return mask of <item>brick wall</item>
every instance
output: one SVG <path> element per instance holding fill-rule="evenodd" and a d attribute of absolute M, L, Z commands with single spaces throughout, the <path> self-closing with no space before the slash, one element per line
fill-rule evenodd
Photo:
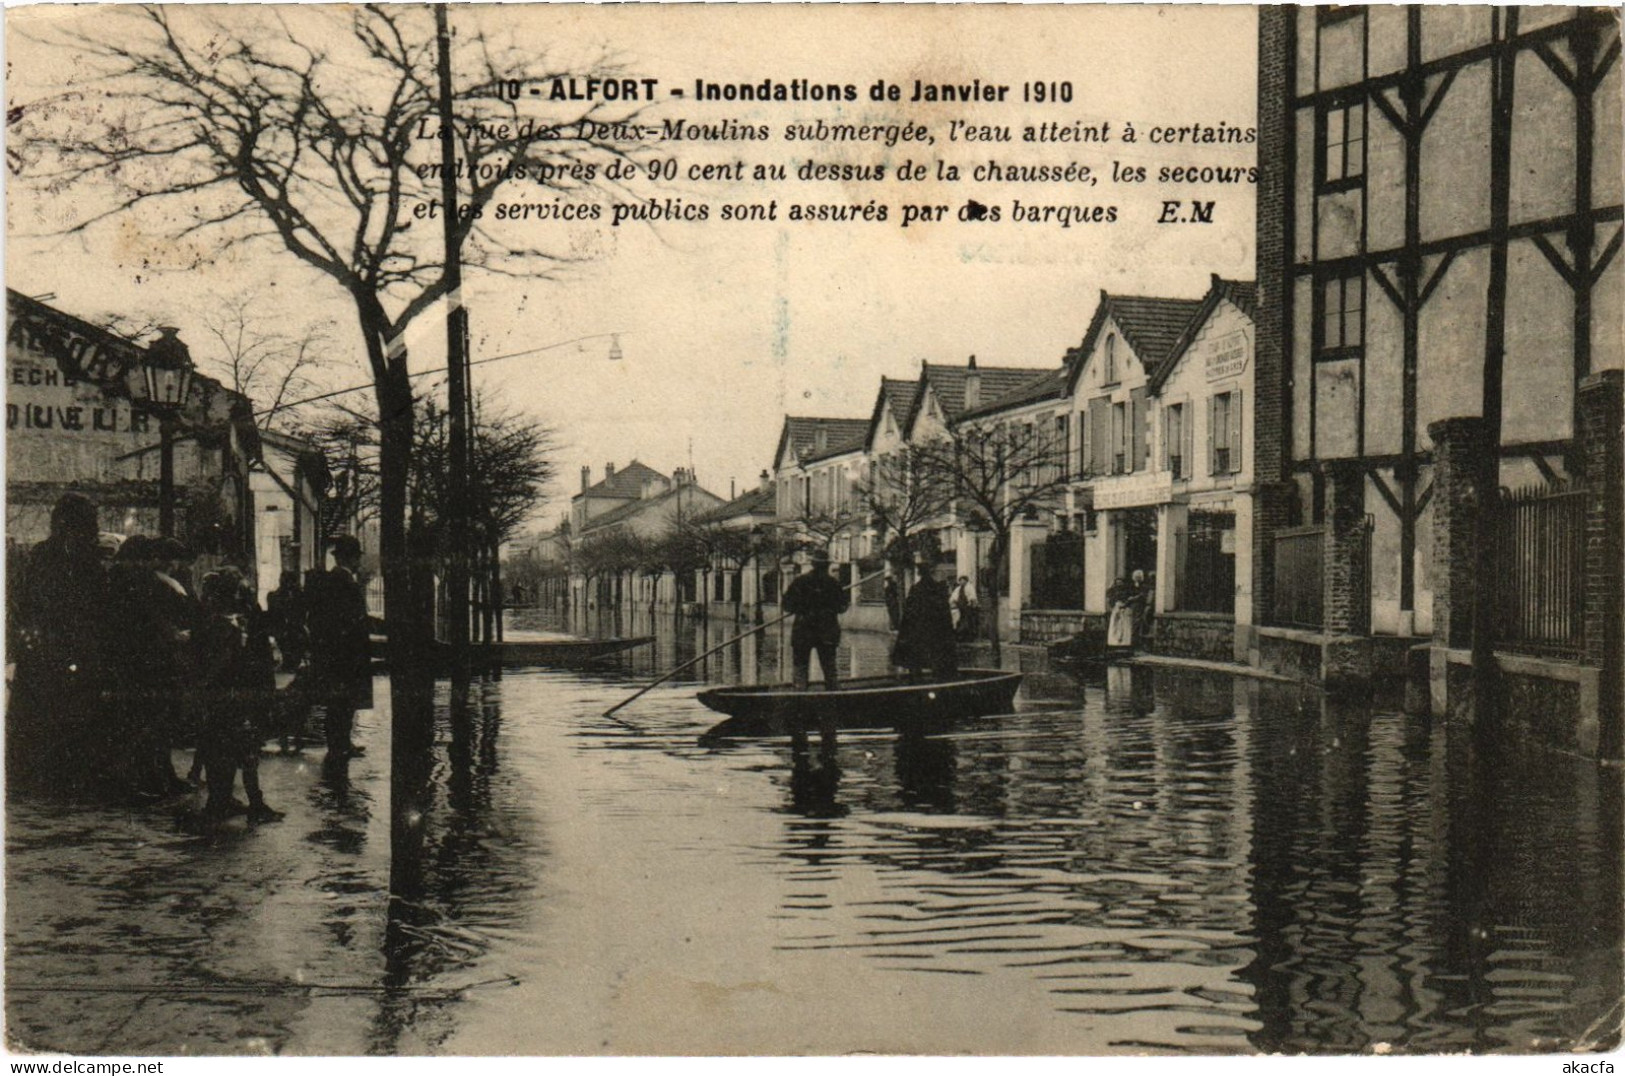
<path fill-rule="evenodd" d="M 1432 549 L 1433 634 L 1436 644 L 1452 648 L 1466 648 L 1471 644 L 1473 596 L 1477 571 L 1479 500 L 1477 487 L 1483 471 L 1478 462 L 1486 451 L 1487 437 L 1483 420 L 1475 416 L 1440 420 L 1428 425 L 1428 435 L 1434 447 Z"/>
<path fill-rule="evenodd" d="M 1621 447 L 1622 393 L 1625 377 L 1620 370 L 1607 370 L 1583 379 L 1579 387 L 1580 454 L 1586 490 L 1584 612 L 1584 661 L 1602 670 L 1598 711 L 1599 733 L 1598 754 L 1615 759 L 1622 754 L 1621 712 L 1622 706 L 1621 660 L 1622 544 L 1622 451 Z"/>
<path fill-rule="evenodd" d="M 1370 629 L 1370 599 L 1367 575 L 1368 559 L 1366 521 L 1364 506 L 1366 474 L 1363 464 L 1354 460 L 1325 461 L 1321 466 L 1327 480 L 1325 542 L 1323 558 L 1323 626 L 1327 634 L 1368 634 Z"/>
<path fill-rule="evenodd" d="M 1285 373 L 1290 368 L 1291 264 L 1294 234 L 1292 185 L 1296 168 L 1295 123 L 1291 104 L 1295 87 L 1297 9 L 1288 5 L 1258 7 L 1258 100 L 1256 268 L 1258 303 L 1256 314 L 1253 458 L 1256 489 L 1252 561 L 1252 624 L 1269 623 L 1273 606 L 1273 559 L 1275 531 L 1292 523 L 1295 488 L 1285 482 L 1290 451 L 1290 392 Z"/>
<path fill-rule="evenodd" d="M 1078 611 L 1043 611 L 1023 610 L 1020 617 L 1020 643 L 1025 644 L 1042 645 L 1064 640 L 1079 634 L 1099 634 L 1103 639 L 1106 619 L 1105 614 L 1091 614 Z"/>
<path fill-rule="evenodd" d="M 1217 614 L 1175 612 L 1156 616 L 1148 647 L 1151 653 L 1224 662 L 1233 661 L 1235 629 L 1233 617 Z"/>

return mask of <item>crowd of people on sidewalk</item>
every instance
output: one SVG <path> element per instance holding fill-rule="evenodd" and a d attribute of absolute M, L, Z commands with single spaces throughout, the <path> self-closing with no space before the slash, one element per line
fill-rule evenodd
<path fill-rule="evenodd" d="M 331 542 L 335 568 L 310 573 L 306 581 L 286 571 L 262 608 L 242 569 L 224 564 L 193 582 L 194 553 L 176 538 L 99 534 L 95 504 L 81 494 L 68 493 L 53 508 L 49 537 L 33 548 L 9 585 L 8 659 L 13 665 L 7 711 L 7 775 L 10 788 L 38 787 L 152 805 L 191 795 L 200 779 L 207 794 L 195 820 L 209 826 L 241 814 L 253 823 L 274 822 L 283 816 L 266 802 L 258 778 L 258 758 L 267 740 L 280 739 L 284 750 L 299 750 L 313 710 L 322 710 L 328 759 L 336 761 L 362 752 L 350 741 L 355 711 L 373 704 L 369 618 L 359 577 L 360 545 L 352 536 Z M 184 779 L 174 770 L 174 751 L 193 747 L 192 769 Z M 279 690 L 278 665 L 295 677 Z M 235 798 L 239 776 L 247 802 Z"/>

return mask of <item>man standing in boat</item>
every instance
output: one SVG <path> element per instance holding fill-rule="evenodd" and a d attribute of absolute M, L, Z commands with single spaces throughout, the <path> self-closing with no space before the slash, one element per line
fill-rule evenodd
<path fill-rule="evenodd" d="M 923 669 L 929 668 L 937 681 L 954 679 L 958 674 L 955 630 L 950 608 L 948 578 L 952 566 L 922 559 L 919 565 L 920 578 L 910 591 L 905 604 L 892 658 L 893 665 L 907 668 L 910 683 L 920 682 Z"/>
<path fill-rule="evenodd" d="M 838 690 L 836 655 L 841 633 L 839 616 L 848 609 L 850 600 L 847 591 L 828 571 L 830 560 L 827 551 L 820 549 L 813 552 L 811 568 L 792 581 L 783 597 L 783 612 L 795 617 L 791 637 L 794 687 L 805 691 L 809 682 L 811 653 L 816 649 L 827 690 Z"/>

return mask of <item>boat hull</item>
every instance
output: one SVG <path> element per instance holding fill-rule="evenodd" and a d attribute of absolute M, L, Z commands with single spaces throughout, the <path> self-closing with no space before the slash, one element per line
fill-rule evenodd
<path fill-rule="evenodd" d="M 955 719 L 1010 712 L 1023 675 L 997 670 L 966 669 L 955 681 L 912 684 L 892 677 L 862 679 L 845 682 L 835 693 L 821 690 L 796 691 L 789 685 L 725 687 L 699 693 L 698 700 L 709 708 L 730 717 L 709 732 L 708 738 L 788 734 L 807 727 L 870 728 L 912 728 L 932 725 Z"/>
<path fill-rule="evenodd" d="M 515 640 L 483 645 L 477 652 L 476 661 L 507 667 L 576 667 L 590 664 L 651 643 L 654 637 L 640 637 L 594 640 Z"/>
<path fill-rule="evenodd" d="M 470 649 L 470 666 L 476 669 L 540 667 L 555 668 L 581 668 L 614 657 L 626 651 L 653 643 L 654 637 L 603 639 L 522 639 L 493 643 L 474 644 Z M 431 667 L 442 676 L 453 664 L 451 647 L 437 643 L 431 657 Z M 374 663 L 387 668 L 388 648 L 386 639 L 375 639 L 373 645 Z"/>

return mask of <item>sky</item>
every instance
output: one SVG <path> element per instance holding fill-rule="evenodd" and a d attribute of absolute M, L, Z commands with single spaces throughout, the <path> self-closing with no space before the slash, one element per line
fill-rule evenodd
<path fill-rule="evenodd" d="M 660 79 L 661 92 L 646 117 L 769 124 L 769 141 L 651 146 L 653 156 L 676 158 L 680 175 L 660 195 L 712 207 L 706 224 L 561 226 L 573 248 L 593 255 L 556 280 L 471 275 L 465 285 L 477 360 L 544 347 L 538 354 L 479 365 L 474 382 L 489 397 L 557 428 L 561 479 L 539 523 L 558 518 L 582 468 L 639 459 L 662 472 L 692 464 L 702 485 L 720 495 L 750 487 L 771 459 L 784 414 L 868 417 L 880 377 L 917 377 L 921 361 L 1052 367 L 1081 339 L 1101 290 L 1200 297 L 1211 274 L 1253 276 L 1253 186 L 1156 183 L 1161 166 L 1253 164 L 1252 145 L 1176 146 L 1121 142 L 1122 126 L 1254 125 L 1256 15 L 1251 7 L 879 8 L 868 6 L 517 7 L 471 14 L 524 49 L 576 57 L 607 48 L 635 75 Z M 280 327 L 332 318 L 340 326 L 333 358 L 335 383 L 364 379 L 353 316 L 337 288 L 274 248 L 194 266 L 206 246 L 183 252 L 114 222 L 80 241 L 35 235 L 65 207 L 15 181 L 8 185 L 7 285 L 74 313 L 165 316 L 198 342 L 197 314 L 220 295 L 250 290 Z M 8 12 L 9 108 L 46 96 L 75 68 L 71 53 L 37 40 L 93 10 Z M 688 167 L 737 162 L 879 164 L 928 163 L 933 174 L 921 183 L 690 181 Z M 857 85 L 860 99 L 847 105 L 694 101 L 694 80 L 728 83 L 802 79 Z M 936 145 L 794 145 L 780 138 L 787 123 L 925 123 Z M 977 184 L 968 170 L 986 162 L 1090 165 L 1096 183 Z M 888 204 L 885 224 L 793 223 L 781 218 L 789 202 L 863 203 Z M 958 84 L 972 80 L 1011 87 L 1005 103 L 908 103 L 915 81 Z M 1009 220 L 1015 203 L 1117 208 L 1115 224 L 1026 223 Z M 1038 123 L 1112 125 L 1106 144 L 1021 144 L 1022 127 Z M 434 315 L 420 320 L 410 340 L 416 369 L 443 363 L 443 325 Z M 1162 199 L 1214 200 L 1212 224 L 1157 224 Z M 780 221 L 731 223 L 718 220 L 723 203 L 779 201 Z M 953 120 L 1014 130 L 1013 144 L 949 142 Z M 1071 102 L 1020 103 L 1023 82 L 1071 82 Z M 971 198 L 1003 210 L 1000 222 L 958 223 L 956 209 Z M 948 206 L 944 221 L 899 226 L 903 205 Z M 880 79 L 901 86 L 902 102 L 870 102 L 867 88 Z M 1149 169 L 1147 183 L 1111 183 L 1112 164 Z M 936 161 L 958 164 L 967 174 L 957 183 L 936 181 Z M 624 360 L 611 362 L 606 334 L 617 334 Z"/>

